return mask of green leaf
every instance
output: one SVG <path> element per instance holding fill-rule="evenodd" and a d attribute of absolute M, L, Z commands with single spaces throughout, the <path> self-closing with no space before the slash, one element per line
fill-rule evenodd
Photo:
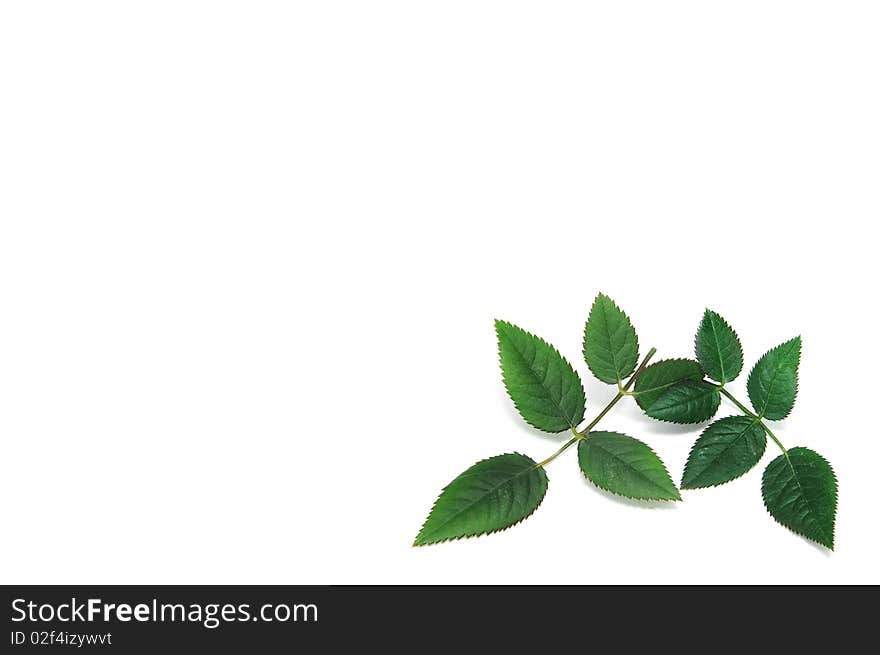
<path fill-rule="evenodd" d="M 703 372 L 698 362 L 688 359 L 670 359 L 659 361 L 644 369 L 636 381 L 634 392 L 635 398 L 641 409 L 646 410 L 668 390 L 676 384 L 685 380 L 699 381 L 703 379 Z"/>
<path fill-rule="evenodd" d="M 593 303 L 584 332 L 583 354 L 590 369 L 599 380 L 609 384 L 616 384 L 635 371 L 638 356 L 638 339 L 634 328 L 629 319 L 608 296 L 600 293 Z"/>
<path fill-rule="evenodd" d="M 780 455 L 769 464 L 764 473 L 762 491 L 765 506 L 776 521 L 793 531 L 833 550 L 835 517 L 837 506 L 837 481 L 830 464 L 818 454 L 807 448 L 797 447 L 788 450 L 787 454 Z"/>
<path fill-rule="evenodd" d="M 755 365 L 748 378 L 747 387 L 749 398 L 756 412 L 761 416 L 773 420 L 783 419 L 790 414 L 796 399 L 798 370 L 801 348 L 801 337 L 796 337 L 768 351 Z"/>
<path fill-rule="evenodd" d="M 716 312 L 706 309 L 696 336 L 695 345 L 696 356 L 706 373 L 708 377 L 722 384 L 734 380 L 741 372 L 743 365 L 743 352 L 741 343 L 736 333 L 726 321 Z"/>
<path fill-rule="evenodd" d="M 675 423 L 699 423 L 710 419 L 718 410 L 720 403 L 720 394 L 715 386 L 707 382 L 688 380 L 675 385 L 665 392 L 645 410 L 646 414 L 652 418 Z"/>
<path fill-rule="evenodd" d="M 517 453 L 500 455 L 480 461 L 462 473 L 443 489 L 413 544 L 417 546 L 496 532 L 512 526 L 531 515 L 543 500 L 548 486 L 548 480 L 545 471 L 530 458 Z"/>
<path fill-rule="evenodd" d="M 626 435 L 614 432 L 599 431 L 589 433 L 588 437 L 579 442 L 578 457 L 581 469 L 587 478 L 598 487 L 629 498 L 652 500 L 681 500 L 680 495 L 662 462 L 650 447 L 640 441 Z"/>
<path fill-rule="evenodd" d="M 765 450 L 766 444 L 766 435 L 762 427 L 755 419 L 744 416 L 731 416 L 718 420 L 707 427 L 694 444 L 685 467 L 681 485 L 682 489 L 690 489 L 714 486 L 728 482 L 743 475 L 759 461 Z"/>
<path fill-rule="evenodd" d="M 500 359 L 504 383 L 508 393 L 522 417 L 534 427 L 549 432 L 560 432 L 576 426 L 583 420 L 585 405 L 585 393 L 579 376 L 555 348 L 543 340 L 506 321 L 495 320 L 495 325 L 498 338 Z"/>

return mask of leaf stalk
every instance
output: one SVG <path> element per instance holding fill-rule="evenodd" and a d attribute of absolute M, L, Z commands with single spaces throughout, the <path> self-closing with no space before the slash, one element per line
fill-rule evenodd
<path fill-rule="evenodd" d="M 718 389 L 722 395 L 723 395 L 747 416 L 753 418 L 771 438 L 787 457 L 787 450 L 780 441 L 767 426 L 764 422 L 762 417 L 758 416 L 737 399 L 721 384 Z"/>
<path fill-rule="evenodd" d="M 579 431 L 572 427 L 571 430 L 574 436 L 548 458 L 535 465 L 535 469 L 544 467 L 551 462 L 574 444 L 582 440 L 587 438 L 590 432 L 599 422 L 625 395 L 629 395 L 629 390 L 645 369 L 650 361 L 656 353 L 656 348 L 652 347 L 648 352 L 638 367 L 624 386 L 619 386 L 618 392 L 615 396 L 583 430 Z"/>

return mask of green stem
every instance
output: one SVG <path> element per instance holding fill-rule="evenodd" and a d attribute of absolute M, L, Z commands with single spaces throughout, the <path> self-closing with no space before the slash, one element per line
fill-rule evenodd
<path fill-rule="evenodd" d="M 624 386 L 620 387 L 618 393 L 600 413 L 581 431 L 575 434 L 585 437 L 623 396 L 624 397 L 646 367 L 651 358 L 656 354 L 656 348 L 651 348 L 637 369 Z"/>
<path fill-rule="evenodd" d="M 718 388 L 722 395 L 723 395 L 741 410 L 745 415 L 754 419 L 765 431 L 777 445 L 781 449 L 783 453 L 787 455 L 787 451 L 780 441 L 767 426 L 760 417 L 750 410 L 742 403 L 738 400 L 726 389 L 722 386 L 718 387 Z"/>
<path fill-rule="evenodd" d="M 626 393 L 632 386 L 644 370 L 650 360 L 656 353 L 656 348 L 651 348 L 639 366 L 624 386 L 620 387 L 618 392 L 615 396 L 606 406 L 582 431 L 577 431 L 574 427 L 570 428 L 574 436 L 553 454 L 549 457 L 536 465 L 535 468 L 540 468 L 545 466 L 551 462 L 576 442 L 580 441 L 586 438 L 589 433 L 610 410 Z"/>
<path fill-rule="evenodd" d="M 763 421 L 759 421 L 760 424 L 765 431 L 777 445 L 786 456 L 786 458 L 788 454 L 786 448 L 782 444 L 780 440 L 776 437 Z"/>
<path fill-rule="evenodd" d="M 651 359 L 656 353 L 656 348 L 652 347 L 648 352 L 638 367 L 623 388 L 623 391 L 628 391 L 633 385 L 639 376 L 641 375 Z"/>
<path fill-rule="evenodd" d="M 551 462 L 566 450 L 572 445 L 583 438 L 579 434 L 575 434 L 577 435 L 573 437 L 562 446 L 562 447 L 549 457 L 536 465 L 534 468 L 540 468 L 545 466 Z"/>
<path fill-rule="evenodd" d="M 717 389 L 741 410 L 746 415 L 757 419 L 758 417 L 742 403 L 735 398 L 729 391 L 722 386 Z"/>

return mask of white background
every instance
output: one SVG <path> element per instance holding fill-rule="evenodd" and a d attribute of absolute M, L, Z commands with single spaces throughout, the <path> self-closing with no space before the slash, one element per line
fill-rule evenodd
<path fill-rule="evenodd" d="M 163 2 L 3 3 L 0 18 L 0 435 L 2 441 L 0 579 L 7 583 L 426 583 L 879 582 L 876 483 L 879 458 L 873 371 L 877 368 L 876 228 L 880 171 L 880 9 L 875 2 L 407 2 Z M 804 340 L 799 394 L 793 415 L 777 427 L 784 444 L 810 446 L 829 459 L 841 481 L 836 550 L 832 555 L 775 525 L 760 502 L 760 475 L 775 449 L 748 476 L 718 489 L 684 492 L 684 503 L 653 509 L 614 499 L 584 482 L 572 451 L 549 466 L 549 494 L 533 518 L 501 534 L 415 550 L 409 546 L 440 488 L 477 459 L 512 450 L 546 458 L 560 441 L 524 426 L 501 388 L 492 318 L 503 317 L 552 341 L 582 372 L 591 417 L 613 393 L 589 376 L 579 354 L 583 322 L 598 290 L 608 292 L 633 317 L 644 351 L 653 344 L 661 357 L 688 356 L 705 305 L 727 316 L 743 337 L 747 370 L 765 350 L 799 333 Z M 678 480 L 697 430 L 651 422 L 626 402 L 601 423 L 650 442 Z M 745 375 L 731 387 L 744 398 Z"/>

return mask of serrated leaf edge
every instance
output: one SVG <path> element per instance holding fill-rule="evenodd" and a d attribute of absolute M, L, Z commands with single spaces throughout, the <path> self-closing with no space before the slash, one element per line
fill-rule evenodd
<path fill-rule="evenodd" d="M 676 425 L 695 425 L 708 422 L 712 420 L 720 407 L 720 393 L 716 387 L 715 392 L 718 397 L 718 405 L 712 415 L 705 419 L 690 421 L 674 421 L 667 419 L 658 417 L 648 414 L 648 410 L 643 410 L 646 416 L 655 420 Z M 705 379 L 698 382 L 702 382 L 714 386 L 714 383 L 710 380 Z"/>
<path fill-rule="evenodd" d="M 429 511 L 412 544 L 412 547 L 423 547 L 447 542 L 473 538 L 503 532 L 521 523 L 533 515 L 542 503 L 549 488 L 549 478 L 544 470 L 544 475 L 547 480 L 547 487 L 533 510 L 528 514 L 507 526 L 494 530 L 486 530 L 481 532 L 453 537 L 446 537 L 433 541 L 418 543 L 418 538 L 434 511 L 440 498 L 452 483 L 460 477 L 460 474 L 442 488 Z M 533 468 L 524 470 L 523 472 L 529 471 L 539 468 L 535 460 L 528 456 L 518 452 L 503 453 L 479 460 L 470 466 L 470 468 L 488 460 L 498 457 L 512 454 L 527 458 L 536 464 Z"/>
<path fill-rule="evenodd" d="M 673 502 L 678 502 L 682 501 L 681 495 L 665 464 L 656 452 L 646 443 L 622 433 L 613 432 L 634 440 L 645 446 L 657 459 L 660 463 L 672 487 L 676 492 L 678 498 L 653 497 L 655 496 L 641 497 L 631 496 L 601 485 L 590 478 L 580 465 L 578 467 L 586 479 L 597 488 L 601 489 L 615 495 L 637 501 L 650 501 Z M 589 440 L 589 436 L 581 442 L 585 443 Z M 601 431 L 605 433 L 611 431 Z M 580 449 L 580 443 L 577 448 Z"/>
<path fill-rule="evenodd" d="M 794 398 L 793 396 L 792 406 L 785 415 L 775 419 L 770 419 L 764 416 L 761 411 L 757 409 L 752 401 L 751 394 L 747 394 L 754 410 L 759 414 L 762 419 L 767 418 L 767 420 L 783 420 L 791 414 L 796 403 L 799 387 L 799 381 L 800 377 L 799 373 L 800 363 L 803 345 L 801 335 L 798 335 L 772 348 L 764 353 L 755 363 L 751 369 L 746 379 L 747 381 L 746 386 L 748 390 L 748 383 L 759 363 L 770 353 L 796 340 L 798 341 L 798 359 L 796 367 Z M 776 374 L 774 373 L 774 381 Z"/>
<path fill-rule="evenodd" d="M 638 334 L 632 321 L 628 314 L 609 296 L 603 292 L 599 292 L 593 302 L 590 310 L 588 314 L 587 325 L 589 322 L 589 318 L 600 299 L 604 299 L 610 302 L 612 306 L 622 314 L 628 325 L 632 329 L 635 336 L 636 348 L 636 363 L 631 371 L 621 375 L 618 369 L 616 361 L 612 352 L 612 358 L 616 372 L 618 377 L 616 382 L 619 384 L 622 380 L 633 372 L 638 364 L 639 346 Z M 614 384 L 614 382 L 607 382 L 601 378 L 599 376 L 590 364 L 586 356 L 586 323 L 585 325 L 582 346 L 582 350 L 585 362 L 595 378 L 606 384 Z"/>
<path fill-rule="evenodd" d="M 697 360 L 683 357 L 677 358 L 670 358 L 657 361 L 651 364 L 645 368 L 641 375 L 647 370 L 665 363 L 674 362 L 688 362 L 696 364 L 700 371 L 705 372 Z M 642 407 L 638 400 L 639 395 L 645 394 L 645 390 L 638 391 L 639 382 L 643 377 L 639 377 L 635 384 L 634 390 L 630 393 L 633 397 L 640 408 L 646 412 L 646 408 Z M 670 382 L 663 391 L 668 391 L 671 387 L 684 381 L 685 379 Z M 657 389 L 652 389 L 648 391 L 654 391 Z"/>
<path fill-rule="evenodd" d="M 714 315 L 731 331 L 735 338 L 739 349 L 740 359 L 742 363 L 744 360 L 744 354 L 740 337 L 734 328 L 728 323 L 726 319 L 717 312 L 709 308 L 705 308 L 704 313 L 704 318 L 708 315 Z M 707 378 L 713 380 L 705 370 L 699 361 L 697 345 L 700 331 L 699 327 L 694 339 L 694 352 L 697 362 L 699 363 Z M 725 384 L 734 380 L 742 373 L 742 368 L 736 376 L 729 380 L 715 380 L 720 384 Z M 713 321 L 713 336 L 717 334 Z M 721 365 L 722 371 L 724 371 L 723 365 Z M 722 360 L 719 357 L 719 362 Z M 714 340 L 717 342 L 717 338 Z"/>
<path fill-rule="evenodd" d="M 581 388 L 584 398 L 584 406 L 586 406 L 586 393 L 581 379 L 579 374 L 572 364 L 567 359 L 556 347 L 541 337 L 522 328 L 517 325 L 502 319 L 494 319 L 499 362 L 499 367 L 502 373 L 502 380 L 505 392 L 512 402 L 521 418 L 529 425 L 543 432 L 550 434 L 558 434 L 565 431 L 565 428 L 556 431 L 548 430 L 537 425 L 528 420 L 524 415 L 517 402 L 510 393 L 504 369 L 501 363 L 502 359 L 500 336 L 498 330 L 498 325 L 506 325 L 520 330 L 526 334 L 547 346 L 569 367 L 574 374 Z M 568 423 L 569 428 L 576 429 L 577 425 L 572 424 L 567 415 L 565 419 Z M 557 405 L 561 415 L 566 415 L 561 407 Z M 582 410 L 579 422 L 583 420 L 584 407 Z"/>
<path fill-rule="evenodd" d="M 781 522 L 774 515 L 767 506 L 765 492 L 764 477 L 762 474 L 762 483 L 761 488 L 762 502 L 767 512 L 776 523 L 793 533 L 821 546 L 827 548 L 833 552 L 834 547 L 837 512 L 839 500 L 839 482 L 835 472 L 829 461 L 819 453 L 807 447 L 801 446 L 800 447 L 811 452 L 817 456 L 828 466 L 835 484 L 834 509 L 832 517 L 830 545 L 822 543 L 800 531 Z M 779 457 L 785 457 L 793 471 L 787 451 L 768 463 L 768 467 Z M 789 452 L 798 446 L 787 449 Z M 802 489 L 799 479 L 798 486 Z M 796 473 L 794 478 L 797 480 Z"/>
<path fill-rule="evenodd" d="M 730 417 L 724 417 L 717 419 L 707 426 L 706 426 L 692 446 L 685 464 L 685 470 L 682 474 L 682 480 L 679 488 L 683 490 L 691 490 L 706 489 L 721 486 L 738 479 L 742 477 L 747 473 L 754 469 L 766 453 L 766 446 L 767 436 L 766 431 L 757 419 L 753 420 L 748 429 L 757 424 L 760 426 L 764 435 L 764 450 L 761 455 L 752 467 L 725 481 L 701 486 L 684 486 L 684 474 L 687 469 L 687 466 L 696 448 L 697 443 L 706 431 L 715 424 L 727 418 L 742 416 L 746 418 L 751 418 L 744 415 L 733 415 Z"/>

